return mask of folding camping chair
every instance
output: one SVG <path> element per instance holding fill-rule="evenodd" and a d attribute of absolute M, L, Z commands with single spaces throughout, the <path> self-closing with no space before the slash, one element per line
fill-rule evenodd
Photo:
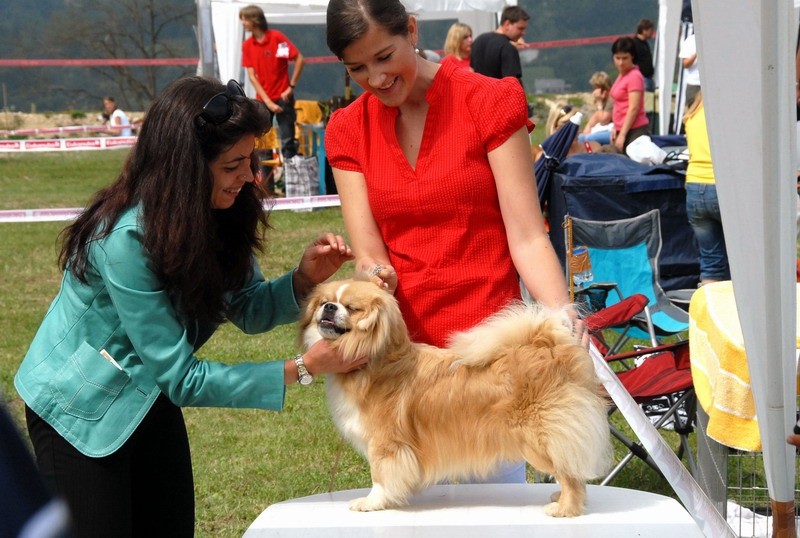
<path fill-rule="evenodd" d="M 661 337 L 678 334 L 688 329 L 688 314 L 669 301 L 658 281 L 658 256 L 661 246 L 659 211 L 654 210 L 638 217 L 609 222 L 591 221 L 567 217 L 565 221 L 565 239 L 568 255 L 566 270 L 576 302 L 583 305 L 585 323 L 594 344 L 617 373 L 621 383 L 649 416 L 657 428 L 668 427 L 679 435 L 678 457 L 685 456 L 690 470 L 695 473 L 695 464 L 687 436 L 693 432 L 695 399 L 688 357 L 688 340 L 666 345 L 660 341 Z M 601 483 L 606 484 L 613 480 L 630 460 L 637 457 L 658 471 L 657 467 L 644 448 L 609 422 L 612 435 L 628 449 L 628 453 Z M 579 244 L 587 246 L 595 283 L 574 291 L 572 274 L 577 269 L 571 256 L 574 246 Z M 648 343 L 624 354 L 619 351 L 632 338 L 644 340 Z M 612 331 L 618 335 L 612 342 L 608 336 Z M 612 407 L 609 413 L 609 419 L 616 409 Z"/>
<path fill-rule="evenodd" d="M 609 353 L 603 332 L 609 328 L 623 326 L 646 308 L 648 298 L 637 294 L 585 316 L 584 321 L 592 341 L 617 373 L 619 380 L 636 402 L 640 404 L 656 428 L 667 428 L 673 430 L 679 435 L 680 443 L 677 454 L 680 460 L 685 456 L 691 473 L 696 474 L 696 464 L 690 446 L 688 436 L 693 430 L 696 401 L 690 368 L 688 340 L 675 343 L 642 348 L 626 353 Z M 602 481 L 602 486 L 610 483 L 633 458 L 637 457 L 660 473 L 655 463 L 641 444 L 632 440 L 609 421 L 612 436 L 628 449 L 628 453 Z M 609 410 L 609 420 L 617 409 L 612 406 Z M 592 306 L 600 307 L 596 301 Z"/>
<path fill-rule="evenodd" d="M 311 156 L 315 154 L 313 128 L 323 126 L 323 111 L 318 101 L 304 100 L 298 100 L 295 102 L 296 118 L 296 137 L 298 141 L 298 152 L 305 156 Z"/>
<path fill-rule="evenodd" d="M 588 249 L 594 281 L 600 283 L 578 291 L 591 297 L 592 292 L 616 290 L 604 298 L 608 307 L 637 294 L 647 297 L 647 306 L 624 325 L 624 329 L 612 326 L 620 335 L 616 342 L 610 346 L 609 353 L 617 353 L 630 338 L 649 341 L 651 347 L 658 346 L 664 337 L 677 335 L 688 330 L 689 314 L 671 301 L 660 285 L 658 261 L 662 245 L 659 210 L 655 209 L 642 215 L 631 218 L 611 221 L 594 221 L 565 216 L 565 242 L 567 253 L 572 253 L 575 245 L 585 245 Z M 566 263 L 568 280 L 572 282 L 570 264 Z"/>
<path fill-rule="evenodd" d="M 282 161 L 280 157 L 280 147 L 277 127 L 272 127 L 269 131 L 255 140 L 255 147 L 261 156 L 262 174 L 256 181 L 257 185 L 271 194 L 275 193 L 275 184 L 276 168 L 282 166 Z"/>
<path fill-rule="evenodd" d="M 697 467 L 690 447 L 689 436 L 694 430 L 694 418 L 696 407 L 696 400 L 690 368 L 688 339 L 679 342 L 607 356 L 605 360 L 612 364 L 621 364 L 622 368 L 616 368 L 619 380 L 633 398 L 650 417 L 655 427 L 673 430 L 679 436 L 678 459 L 686 458 L 690 472 L 696 476 Z M 658 472 L 660 471 L 641 443 L 632 440 L 609 421 L 611 435 L 627 448 L 628 452 L 600 484 L 605 486 L 612 481 L 633 458 L 637 457 Z M 585 319 L 591 335 L 593 326 L 591 316 Z M 617 408 L 612 406 L 609 410 L 609 420 Z M 652 413 L 646 412 L 650 405 L 658 411 Z M 629 361 L 637 359 L 638 364 L 630 365 Z"/>

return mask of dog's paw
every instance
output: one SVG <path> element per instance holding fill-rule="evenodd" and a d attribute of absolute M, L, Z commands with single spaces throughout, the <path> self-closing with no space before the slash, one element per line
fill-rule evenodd
<path fill-rule="evenodd" d="M 365 512 L 372 511 L 383 510 L 385 507 L 384 503 L 372 500 L 368 497 L 364 497 L 351 500 L 348 504 L 349 510 L 356 511 Z"/>
<path fill-rule="evenodd" d="M 574 507 L 570 507 L 566 508 L 557 502 L 552 502 L 544 506 L 544 513 L 551 517 L 575 517 L 581 515 L 582 511 Z"/>

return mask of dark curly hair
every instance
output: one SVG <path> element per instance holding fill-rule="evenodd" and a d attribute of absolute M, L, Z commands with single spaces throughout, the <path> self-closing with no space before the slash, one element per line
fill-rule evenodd
<path fill-rule="evenodd" d="M 139 135 L 116 181 L 98 192 L 74 223 L 63 230 L 59 265 L 85 283 L 93 273 L 89 252 L 91 242 L 107 236 L 122 213 L 133 206 L 141 205 L 142 243 L 156 273 L 169 293 L 177 310 L 188 319 L 204 322 L 222 322 L 231 314 L 226 293 L 241 287 L 252 274 L 252 254 L 263 250 L 269 213 L 262 190 L 252 183 L 246 183 L 229 209 L 213 209 L 211 203 L 213 179 L 209 163 L 249 133 L 259 137 L 271 127 L 271 116 L 263 104 L 242 96 L 230 96 L 232 116 L 218 126 L 210 122 L 199 128 L 194 120 L 212 96 L 225 92 L 226 87 L 216 80 L 199 77 L 187 77 L 173 82 L 156 98 L 148 110 Z M 251 159 L 251 169 L 255 177 L 259 170 L 259 161 L 254 150 Z"/>

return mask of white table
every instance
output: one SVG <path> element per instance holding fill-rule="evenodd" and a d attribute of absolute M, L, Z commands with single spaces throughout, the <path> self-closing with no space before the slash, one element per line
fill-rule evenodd
<path fill-rule="evenodd" d="M 271 505 L 259 515 L 244 534 L 244 538 L 358 538 L 375 537 L 388 538 L 403 537 L 426 538 L 456 537 L 460 538 L 513 537 L 565 537 L 618 538 L 633 537 L 664 538 L 704 536 L 693 519 L 676 500 L 657 494 L 605 486 L 588 486 L 586 514 L 575 518 L 552 518 L 544 514 L 543 507 L 558 486 L 554 484 L 503 484 L 499 485 L 450 485 L 434 486 L 411 498 L 409 506 L 399 509 L 363 513 L 350 511 L 347 507 L 348 500 L 368 494 L 368 489 L 340 491 L 289 500 Z"/>

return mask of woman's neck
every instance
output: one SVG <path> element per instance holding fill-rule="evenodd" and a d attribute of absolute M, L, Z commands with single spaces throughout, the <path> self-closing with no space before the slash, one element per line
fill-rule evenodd
<path fill-rule="evenodd" d="M 432 84 L 440 65 L 428 61 L 421 58 L 417 60 L 418 70 L 416 79 L 412 90 L 409 94 L 404 103 L 400 105 L 401 111 L 405 108 L 409 108 L 413 109 L 422 105 L 427 107 L 427 92 Z"/>

